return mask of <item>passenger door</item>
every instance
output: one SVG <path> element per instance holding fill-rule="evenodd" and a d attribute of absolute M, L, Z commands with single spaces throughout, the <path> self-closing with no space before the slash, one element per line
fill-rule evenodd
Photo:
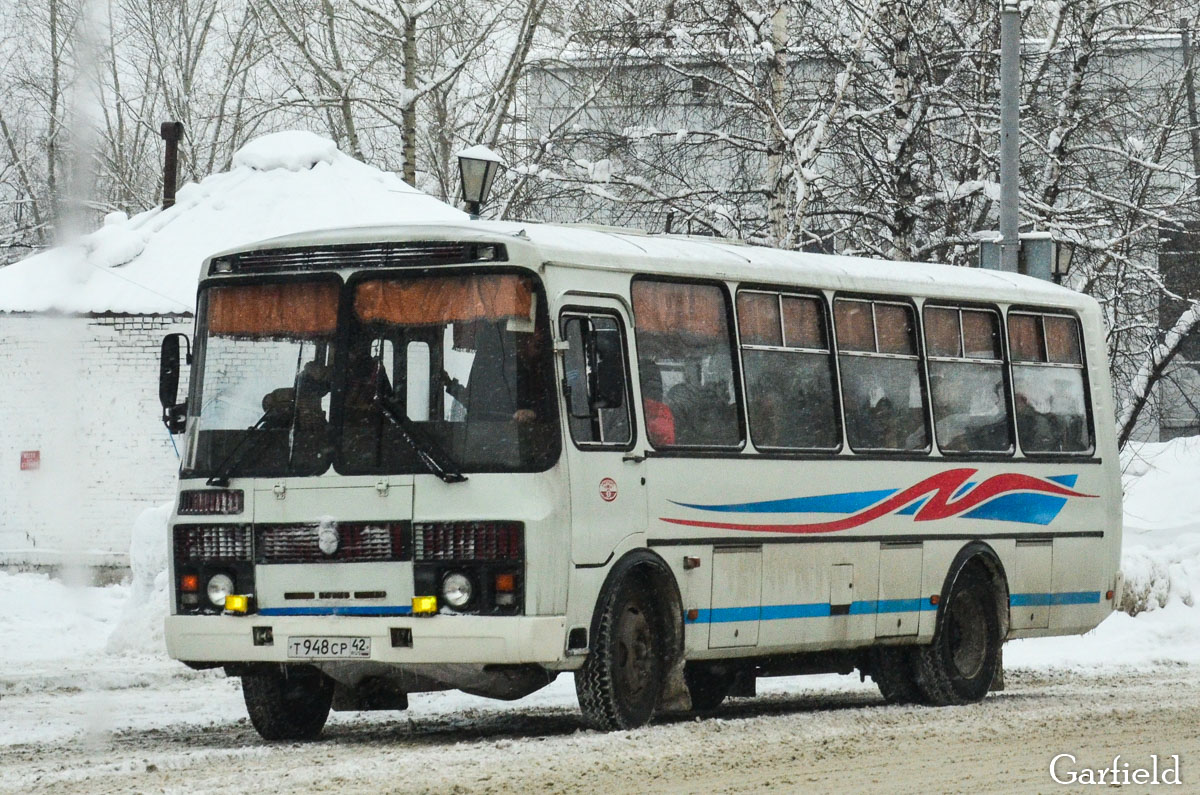
<path fill-rule="evenodd" d="M 561 349 L 562 379 L 560 384 L 570 439 L 567 450 L 572 516 L 572 560 L 575 565 L 598 565 L 607 562 L 617 544 L 630 534 L 644 532 L 648 520 L 643 464 L 629 455 L 637 438 L 628 363 L 627 312 L 619 300 L 588 297 L 586 304 L 569 306 L 560 313 L 558 331 L 566 349 Z M 594 407 L 594 374 L 587 351 L 600 335 L 619 338 L 619 362 L 607 362 L 621 374 L 619 406 Z"/>

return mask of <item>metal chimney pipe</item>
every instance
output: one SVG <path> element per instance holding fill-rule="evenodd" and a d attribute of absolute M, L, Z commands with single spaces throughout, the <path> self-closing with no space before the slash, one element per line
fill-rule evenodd
<path fill-rule="evenodd" d="M 163 173 L 163 193 L 162 208 L 166 209 L 174 205 L 178 178 L 178 144 L 183 134 L 183 123 L 175 121 L 166 121 L 160 125 L 160 135 L 166 142 Z"/>

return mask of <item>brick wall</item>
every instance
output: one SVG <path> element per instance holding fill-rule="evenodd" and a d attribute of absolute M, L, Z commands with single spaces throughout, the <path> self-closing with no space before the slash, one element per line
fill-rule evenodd
<path fill-rule="evenodd" d="M 172 441 L 161 422 L 157 388 L 159 348 L 163 335 L 173 332 L 193 333 L 191 316 L 112 315 L 71 317 L 0 313 L 0 563 L 54 563 L 81 555 L 92 562 L 122 558 L 127 553 L 133 521 L 143 508 L 172 499 L 179 464 Z M 39 451 L 40 468 L 21 470 L 22 451 Z M 186 371 L 181 380 L 181 396 L 186 388 Z"/>

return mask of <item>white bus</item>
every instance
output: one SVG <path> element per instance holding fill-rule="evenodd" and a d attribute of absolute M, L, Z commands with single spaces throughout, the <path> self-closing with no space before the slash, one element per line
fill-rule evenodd
<path fill-rule="evenodd" d="M 944 705 L 978 701 L 993 687 L 1006 639 L 1086 632 L 1111 613 L 1119 588 L 1121 490 L 1101 313 L 1091 299 L 1053 284 L 1000 272 L 797 253 L 703 239 L 573 227 L 476 221 L 457 225 L 338 230 L 286 238 L 210 258 L 202 270 L 188 397 L 178 402 L 181 336 L 163 341 L 163 420 L 185 439 L 178 504 L 171 520 L 173 605 L 165 631 L 170 655 L 194 667 L 220 667 L 241 678 L 249 716 L 264 738 L 318 736 L 331 709 L 404 709 L 408 693 L 452 688 L 504 699 L 520 698 L 570 671 L 587 724 L 603 729 L 636 727 L 664 710 L 714 710 L 728 693 L 751 694 L 756 676 L 859 670 L 875 679 L 886 701 Z"/>

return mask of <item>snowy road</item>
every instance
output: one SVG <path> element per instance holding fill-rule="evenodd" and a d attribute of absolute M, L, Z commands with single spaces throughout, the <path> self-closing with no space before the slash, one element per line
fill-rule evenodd
<path fill-rule="evenodd" d="M 456 694 L 415 695 L 409 713 L 335 713 L 320 743 L 264 744 L 245 720 L 237 680 L 181 672 L 165 663 L 114 689 L 74 691 L 70 686 L 4 694 L 0 708 L 0 790 L 30 792 L 313 792 L 447 791 L 556 792 L 571 791 L 636 792 L 795 791 L 982 792 L 1045 791 L 1058 788 L 1047 772 L 1052 755 L 1074 753 L 1080 766 L 1110 765 L 1115 754 L 1139 766 L 1152 755 L 1180 754 L 1183 789 L 1194 791 L 1200 777 L 1200 665 L 1171 665 L 1142 670 L 1109 668 L 1101 675 L 1051 670 L 1009 670 L 1007 689 L 974 706 L 933 709 L 884 707 L 871 683 L 860 684 L 855 676 L 761 680 L 759 698 L 730 701 L 715 719 L 669 718 L 637 731 L 602 734 L 582 729 L 569 676 L 521 702 L 506 705 Z"/>
<path fill-rule="evenodd" d="M 759 680 L 759 698 L 730 701 L 715 718 L 665 717 L 643 730 L 603 734 L 583 729 L 570 676 L 510 705 L 456 693 L 416 694 L 404 713 L 334 713 L 320 743 L 265 744 L 247 722 L 238 681 L 214 672 L 195 673 L 166 658 L 162 634 L 167 602 L 165 525 L 171 506 L 148 511 L 134 528 L 134 582 L 104 587 L 77 587 L 36 574 L 0 574 L 0 674 L 0 792 L 94 793 L 99 792 L 245 793 L 272 792 L 717 792 L 1053 792 L 1065 788 L 1050 779 L 1049 762 L 1056 754 L 1073 754 L 1077 769 L 1107 767 L 1118 754 L 1134 768 L 1178 754 L 1183 785 L 1166 791 L 1200 792 L 1200 492 L 1200 437 L 1140 447 L 1126 478 L 1125 608 L 1086 635 L 1013 641 L 1005 647 L 1007 689 L 974 706 L 936 709 L 885 707 L 873 683 L 837 676 Z"/>

